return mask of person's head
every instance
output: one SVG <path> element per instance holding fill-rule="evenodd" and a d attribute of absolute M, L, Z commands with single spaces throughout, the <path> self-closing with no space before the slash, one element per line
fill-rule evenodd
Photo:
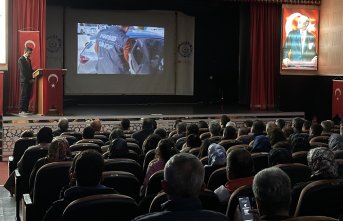
<path fill-rule="evenodd" d="M 192 123 L 188 125 L 187 124 L 187 129 L 186 134 L 188 135 L 192 134 L 199 135 L 199 128 L 197 124 L 193 123 Z"/>
<path fill-rule="evenodd" d="M 128 146 L 127 145 L 127 141 L 124 139 L 119 137 L 112 141 L 109 148 L 109 158 L 121 157 L 129 152 Z"/>
<path fill-rule="evenodd" d="M 183 121 L 181 119 L 177 119 L 174 121 L 173 128 L 176 129 L 177 129 L 177 125 Z"/>
<path fill-rule="evenodd" d="M 144 118 L 142 124 L 142 130 L 153 130 L 153 123 L 152 119 L 148 118 Z"/>
<path fill-rule="evenodd" d="M 235 122 L 231 121 L 229 121 L 228 123 L 227 121 L 226 127 L 231 126 L 232 127 L 237 128 L 237 126 Z"/>
<path fill-rule="evenodd" d="M 155 134 L 150 134 L 144 141 L 142 147 L 142 148 L 146 154 L 149 150 L 155 149 L 156 149 L 156 148 L 158 144 L 161 139 L 161 137 L 159 135 Z"/>
<path fill-rule="evenodd" d="M 288 215 L 289 208 L 291 199 L 291 184 L 290 179 L 287 174 L 280 169 L 276 167 L 269 167 L 271 168 L 264 169 L 256 174 L 254 178 L 252 187 L 254 196 L 257 204 L 258 210 L 260 215 L 274 215 L 278 214 Z"/>
<path fill-rule="evenodd" d="M 228 153 L 227 157 L 226 168 L 227 176 L 228 180 L 238 179 L 239 178 L 248 177 L 253 175 L 253 161 L 251 155 L 249 151 L 243 148 L 237 148 L 239 149 L 234 149 Z"/>
<path fill-rule="evenodd" d="M 253 124 L 253 121 L 248 119 L 249 120 L 245 120 L 244 122 L 244 126 L 248 128 L 251 128 Z"/>
<path fill-rule="evenodd" d="M 312 176 L 318 176 L 322 178 L 336 178 L 337 176 L 337 172 L 334 153 L 328 148 L 324 147 L 319 147 L 308 150 L 307 159 L 308 165 L 311 170 Z"/>
<path fill-rule="evenodd" d="M 100 120 L 98 119 L 96 119 L 92 121 L 90 125 L 94 130 L 95 131 L 101 131 L 102 125 Z"/>
<path fill-rule="evenodd" d="M 279 164 L 285 164 L 292 163 L 292 155 L 290 150 L 285 148 L 274 148 L 270 150 L 268 159 L 269 163 L 269 166 L 273 166 Z"/>
<path fill-rule="evenodd" d="M 208 125 L 206 121 L 200 120 L 198 123 L 198 127 L 201 128 L 208 128 Z"/>
<path fill-rule="evenodd" d="M 200 147 L 201 145 L 201 138 L 200 140 L 199 136 L 192 134 L 191 134 L 187 136 L 186 141 L 187 147 L 194 148 Z"/>
<path fill-rule="evenodd" d="M 282 129 L 283 132 L 286 138 L 289 138 L 291 134 L 295 133 L 294 132 L 293 128 L 289 126 L 284 126 Z"/>
<path fill-rule="evenodd" d="M 309 19 L 310 18 L 304 15 L 300 15 L 302 16 L 299 16 L 298 21 L 298 29 L 303 30 L 303 31 L 307 29 L 308 26 L 310 21 Z"/>
<path fill-rule="evenodd" d="M 266 132 L 269 137 L 271 133 L 271 131 L 275 128 L 277 128 L 277 126 L 274 121 L 269 121 L 268 123 L 267 121 L 266 128 Z"/>
<path fill-rule="evenodd" d="M 125 138 L 125 136 L 123 130 L 119 128 L 116 128 L 112 130 L 109 136 L 109 140 L 111 141 L 115 140 L 115 139 L 120 137 L 121 138 Z"/>
<path fill-rule="evenodd" d="M 305 120 L 303 124 L 302 131 L 308 133 L 310 129 L 311 125 L 311 121 L 307 120 Z"/>
<path fill-rule="evenodd" d="M 265 129 L 265 125 L 263 121 L 259 120 L 258 120 L 254 121 L 254 122 L 251 128 L 251 132 L 256 135 L 261 134 L 263 133 Z"/>
<path fill-rule="evenodd" d="M 323 129 L 321 125 L 316 123 L 317 124 L 312 124 L 310 128 L 309 135 L 314 137 L 319 136 L 322 134 Z"/>
<path fill-rule="evenodd" d="M 104 160 L 102 156 L 99 152 L 89 149 L 91 150 L 85 150 L 80 153 L 75 161 L 74 176 L 76 180 L 78 186 L 96 186 L 100 183 L 104 166 Z"/>
<path fill-rule="evenodd" d="M 187 125 L 187 123 L 183 122 L 181 122 L 177 124 L 177 133 L 179 134 L 186 133 Z"/>
<path fill-rule="evenodd" d="M 208 148 L 208 165 L 212 165 L 210 166 L 217 165 L 225 165 L 226 161 L 226 152 L 224 147 L 218 144 L 214 143 L 212 143 Z"/>
<path fill-rule="evenodd" d="M 286 139 L 286 138 L 282 130 L 278 127 L 275 127 L 270 131 L 269 136 L 270 144 L 273 145 L 277 143 L 278 142 L 287 140 Z"/>
<path fill-rule="evenodd" d="M 237 137 L 237 132 L 235 128 L 231 126 L 227 126 L 227 128 L 226 126 L 223 132 L 223 139 L 236 139 Z"/>
<path fill-rule="evenodd" d="M 343 136 L 339 134 L 332 134 L 329 139 L 328 146 L 332 151 L 341 150 L 343 150 Z"/>
<path fill-rule="evenodd" d="M 163 139 L 167 137 L 167 131 L 163 128 L 157 128 L 153 131 L 155 132 L 153 133 L 158 135 Z"/>
<path fill-rule="evenodd" d="M 122 30 L 126 33 L 129 29 L 130 26 L 124 25 L 122 25 L 120 26 L 121 30 Z"/>
<path fill-rule="evenodd" d="M 295 132 L 300 133 L 302 132 L 302 129 L 304 121 L 303 119 L 299 117 L 296 117 L 292 119 L 292 126 Z"/>
<path fill-rule="evenodd" d="M 88 126 L 84 128 L 82 135 L 83 139 L 93 139 L 94 137 L 95 132 L 93 128 L 94 127 Z"/>
<path fill-rule="evenodd" d="M 211 134 L 211 136 L 220 136 L 221 128 L 221 127 L 218 121 L 214 120 L 213 120 L 209 122 L 209 130 Z"/>
<path fill-rule="evenodd" d="M 226 115 L 222 115 L 220 119 L 220 124 L 222 128 L 225 128 L 227 123 L 230 121 L 230 117 Z"/>
<path fill-rule="evenodd" d="M 171 156 L 175 154 L 175 152 L 174 143 L 169 139 L 163 139 L 159 141 L 156 150 L 156 158 L 162 159 L 165 163 L 166 162 L 170 159 Z"/>
<path fill-rule="evenodd" d="M 122 130 L 129 130 L 130 128 L 130 120 L 128 119 L 122 119 L 120 123 L 120 126 Z"/>
<path fill-rule="evenodd" d="M 30 58 L 31 55 L 33 51 L 34 50 L 30 47 L 25 47 L 24 50 L 24 56 L 28 58 Z"/>
<path fill-rule="evenodd" d="M 26 130 L 22 132 L 20 136 L 21 138 L 25 138 L 34 137 L 34 134 L 32 130 Z"/>
<path fill-rule="evenodd" d="M 328 133 L 330 133 L 332 128 L 333 128 L 334 125 L 332 121 L 330 120 L 325 120 L 321 122 L 321 125 L 323 129 L 323 132 Z"/>
<path fill-rule="evenodd" d="M 286 124 L 285 120 L 281 119 L 276 119 L 275 123 L 279 128 L 283 129 L 283 128 Z"/>
<path fill-rule="evenodd" d="M 237 138 L 238 137 L 242 135 L 248 135 L 250 131 L 251 130 L 247 127 L 240 127 L 238 130 Z"/>
<path fill-rule="evenodd" d="M 63 117 L 64 118 L 60 118 L 58 122 L 58 127 L 59 127 L 61 131 L 67 131 L 69 126 L 69 123 L 67 118 Z"/>
<path fill-rule="evenodd" d="M 162 186 L 164 190 L 168 195 L 169 199 L 174 200 L 184 198 L 197 198 L 200 192 L 203 188 L 204 178 L 204 168 L 202 164 L 199 159 L 195 156 L 191 154 L 185 153 L 181 153 L 175 155 L 169 159 L 165 166 L 164 171 L 164 179 L 162 182 Z"/>
<path fill-rule="evenodd" d="M 51 143 L 51 142 L 53 138 L 52 129 L 49 127 L 43 127 L 38 131 L 37 136 L 37 141 L 38 145 L 40 143 Z"/>
<path fill-rule="evenodd" d="M 69 144 L 67 140 L 65 138 L 61 137 L 57 137 L 53 139 L 48 149 L 48 157 L 50 162 L 54 162 L 63 161 L 67 159 L 71 154 L 69 148 Z"/>

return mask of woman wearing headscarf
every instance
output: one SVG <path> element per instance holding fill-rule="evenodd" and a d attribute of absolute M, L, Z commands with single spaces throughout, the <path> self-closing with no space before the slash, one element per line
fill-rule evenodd
<path fill-rule="evenodd" d="M 33 189 L 34 183 L 36 175 L 39 169 L 46 164 L 54 162 L 58 162 L 71 160 L 71 153 L 69 149 L 69 144 L 67 140 L 65 138 L 61 137 L 57 137 L 52 140 L 52 141 L 48 148 L 48 154 L 47 156 L 40 159 L 36 162 L 31 173 L 29 183 L 30 193 Z"/>
<path fill-rule="evenodd" d="M 343 136 L 339 134 L 332 134 L 329 139 L 328 145 L 331 150 L 334 151 L 339 150 L 343 150 Z"/>
<path fill-rule="evenodd" d="M 111 159 L 116 158 L 127 157 L 128 153 L 129 153 L 129 149 L 127 145 L 127 141 L 124 139 L 120 137 L 119 137 L 115 139 L 111 142 L 109 149 L 108 158 Z M 106 153 L 105 154 L 106 156 Z"/>
<path fill-rule="evenodd" d="M 215 171 L 215 170 L 225 166 L 226 162 L 226 152 L 224 147 L 218 144 L 214 143 L 212 143 L 208 148 L 208 165 L 206 165 L 204 166 L 205 172 L 205 177 L 204 182 L 207 184 L 209 178 L 213 171 Z"/>
<path fill-rule="evenodd" d="M 290 211 L 291 209 L 291 216 L 294 213 L 301 191 L 310 183 L 314 181 L 330 179 L 337 179 L 337 170 L 334 153 L 328 148 L 324 147 L 318 147 L 313 149 L 309 150 L 307 157 L 308 165 L 311 171 L 311 176 L 309 181 L 296 184 L 295 185 L 292 190 L 292 199 L 291 206 Z"/>

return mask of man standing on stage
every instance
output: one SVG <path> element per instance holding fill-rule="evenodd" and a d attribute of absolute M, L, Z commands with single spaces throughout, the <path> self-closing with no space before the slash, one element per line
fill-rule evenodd
<path fill-rule="evenodd" d="M 24 115 L 29 114 L 28 110 L 29 102 L 31 96 L 32 90 L 32 85 L 34 81 L 33 78 L 32 74 L 34 71 L 32 68 L 30 57 L 32 53 L 33 49 L 29 47 L 24 48 L 24 53 L 18 60 L 18 64 L 20 75 L 20 85 L 21 89 L 20 100 L 20 108 L 19 115 Z"/>

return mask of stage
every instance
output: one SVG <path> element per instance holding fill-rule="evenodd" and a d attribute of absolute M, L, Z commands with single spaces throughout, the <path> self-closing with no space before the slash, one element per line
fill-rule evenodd
<path fill-rule="evenodd" d="M 159 126 L 169 131 L 173 129 L 173 124 L 176 119 L 180 119 L 188 123 L 197 123 L 200 119 L 208 122 L 211 120 L 219 120 L 222 114 L 226 114 L 235 122 L 238 127 L 242 126 L 245 120 L 249 119 L 254 120 L 259 119 L 265 122 L 281 118 L 289 122 L 295 117 L 304 117 L 305 113 L 301 112 L 265 111 L 252 111 L 247 107 L 236 105 L 224 105 L 214 104 L 192 103 L 183 104 L 179 103 L 171 104 L 143 104 L 99 105 L 69 105 L 64 107 L 64 113 L 63 117 L 69 118 L 69 125 L 71 129 L 82 132 L 84 127 L 88 126 L 93 119 L 101 119 L 103 131 L 110 131 L 114 128 L 118 127 L 121 119 L 126 118 L 131 119 L 131 130 L 141 130 L 141 118 L 154 118 Z M 2 159 L 5 160 L 12 154 L 14 143 L 19 138 L 21 133 L 25 130 L 30 129 L 37 133 L 40 128 L 44 126 L 50 126 L 53 130 L 57 129 L 57 122 L 61 116 L 43 116 L 35 114 L 23 116 L 9 113 L 3 116 L 2 123 L 3 144 L 2 148 Z"/>

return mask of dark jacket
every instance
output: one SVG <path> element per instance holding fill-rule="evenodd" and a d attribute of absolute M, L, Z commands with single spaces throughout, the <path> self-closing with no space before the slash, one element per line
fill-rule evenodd
<path fill-rule="evenodd" d="M 31 63 L 24 57 L 26 56 L 21 56 L 18 60 L 18 66 L 20 74 L 20 83 L 27 83 L 31 80 L 33 79 L 32 74 L 34 72 L 32 68 Z"/>

